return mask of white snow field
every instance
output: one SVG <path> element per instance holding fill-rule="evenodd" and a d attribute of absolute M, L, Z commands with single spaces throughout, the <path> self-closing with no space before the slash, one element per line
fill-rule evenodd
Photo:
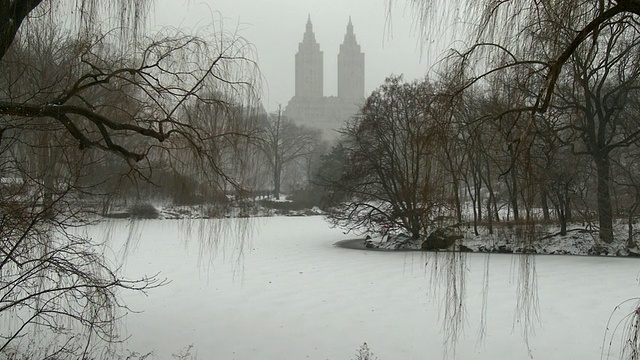
<path fill-rule="evenodd" d="M 140 220 L 132 231 L 125 219 L 90 227 L 89 233 L 98 241 L 109 227 L 108 237 L 119 240 L 111 245 L 118 257 L 125 260 L 121 273 L 134 277 L 158 273 L 172 282 L 145 295 L 124 293 L 125 303 L 141 313 L 129 313 L 124 321 L 125 331 L 131 336 L 123 348 L 143 353 L 153 351 L 153 358 L 166 359 L 193 344 L 190 354 L 200 359 L 352 359 L 364 341 L 380 360 L 413 359 L 442 359 L 446 352 L 442 310 L 443 287 L 432 281 L 433 254 L 350 250 L 332 246 L 336 241 L 355 237 L 329 227 L 321 217 L 280 217 L 228 220 L 195 220 L 188 228 L 183 220 Z M 450 359 L 600 359 L 604 349 L 604 359 L 619 359 L 620 337 L 611 340 L 605 332 L 612 311 L 621 302 L 640 295 L 638 259 L 627 258 L 562 256 L 534 256 L 540 316 L 529 339 L 529 352 L 517 321 L 519 255 L 485 254 L 467 254 L 466 259 L 466 313 L 464 328 L 454 353 L 447 353 Z M 480 340 L 483 279 L 487 262 L 490 266 L 486 336 Z M 212 225 L 222 223 L 247 224 L 244 243 L 238 240 L 238 231 L 232 227 L 223 232 L 216 249 L 209 246 L 217 237 Z M 611 330 L 630 311 L 634 301 L 617 310 L 612 319 Z M 129 243 L 129 250 L 123 256 L 122 241 L 130 233 L 140 238 Z M 440 253 L 439 263 L 444 265 L 445 257 Z"/>

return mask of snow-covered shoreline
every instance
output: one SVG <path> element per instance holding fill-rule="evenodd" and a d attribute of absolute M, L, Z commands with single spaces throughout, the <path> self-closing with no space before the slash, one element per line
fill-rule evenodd
<path fill-rule="evenodd" d="M 481 228 L 478 235 L 474 234 L 472 229 L 466 227 L 458 232 L 461 239 L 455 241 L 453 246 L 437 251 L 456 251 L 480 253 L 496 253 L 515 254 L 524 253 L 542 255 L 614 256 L 629 257 L 640 257 L 640 250 L 636 247 L 627 248 L 627 224 L 617 224 L 614 229 L 616 236 L 613 243 L 605 244 L 599 241 L 597 231 L 588 228 L 577 222 L 571 226 L 565 236 L 561 236 L 557 227 L 550 225 L 536 225 L 534 233 L 526 240 L 521 238 L 517 233 L 522 230 L 522 226 L 511 225 L 495 227 L 492 234 L 485 228 Z M 389 238 L 375 237 L 366 238 L 362 237 L 335 242 L 335 246 L 343 248 L 362 250 L 389 251 L 424 251 L 421 247 L 423 239 L 413 240 L 401 235 Z"/>
<path fill-rule="evenodd" d="M 640 249 L 636 245 L 628 247 L 628 225 L 622 221 L 614 224 L 614 240 L 610 245 L 598 241 L 597 225 L 578 222 L 569 224 L 566 235 L 561 236 L 559 226 L 551 224 L 539 223 L 532 226 L 507 222 L 494 224 L 492 232 L 485 226 L 479 226 L 477 236 L 470 224 L 455 227 L 455 233 L 460 239 L 456 240 L 452 246 L 437 251 L 456 251 L 480 253 L 495 253 L 516 254 L 523 253 L 545 255 L 613 256 L 630 257 L 640 257 Z M 166 220 L 197 219 L 243 218 L 248 217 L 252 218 L 316 216 L 323 216 L 323 211 L 317 208 L 294 211 L 290 210 L 284 211 L 257 206 L 244 209 L 235 206 L 225 211 L 208 206 L 157 206 L 157 219 Z M 422 246 L 425 238 L 413 240 L 400 232 L 393 236 L 383 237 L 373 234 L 359 236 L 355 235 L 350 239 L 337 242 L 333 245 L 343 248 L 362 250 L 389 251 L 423 251 Z M 128 215 L 125 217 L 134 219 L 137 217 Z"/>

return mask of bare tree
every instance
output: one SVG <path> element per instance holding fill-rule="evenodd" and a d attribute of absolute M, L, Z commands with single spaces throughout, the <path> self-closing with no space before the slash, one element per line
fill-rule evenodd
<path fill-rule="evenodd" d="M 556 85 L 562 71 L 571 57 L 583 43 L 588 42 L 598 35 L 601 28 L 620 22 L 631 25 L 640 14 L 640 0 L 585 1 L 573 0 L 560 2 L 519 0 L 505 1 L 478 1 L 458 0 L 454 1 L 428 0 L 408 0 L 415 12 L 423 38 L 428 38 L 434 30 L 454 24 L 454 30 L 458 30 L 470 38 L 472 44 L 468 50 L 458 54 L 467 56 L 473 54 L 490 60 L 482 64 L 490 66 L 479 72 L 481 78 L 502 70 L 515 67 L 527 67 L 541 74 L 544 81 L 539 88 L 531 88 L 536 92 L 537 101 L 531 104 L 521 104 L 534 112 L 545 112 L 551 104 Z M 571 21 L 571 29 L 566 29 L 567 21 Z M 467 61 L 466 65 L 479 64 L 473 61 Z M 389 1 L 390 10 L 394 1 Z"/>
<path fill-rule="evenodd" d="M 310 128 L 296 124 L 292 121 L 282 116 L 280 108 L 277 114 L 265 115 L 262 122 L 259 146 L 267 160 L 272 173 L 273 191 L 273 195 L 276 199 L 280 198 L 283 171 L 286 166 L 291 165 L 297 160 L 308 156 L 313 153 L 321 141 L 321 135 L 319 130 Z"/>
<path fill-rule="evenodd" d="M 118 297 L 121 290 L 145 291 L 164 282 L 154 276 L 132 280 L 123 278 L 102 256 L 101 245 L 73 233 L 72 227 L 84 223 L 81 202 L 82 197 L 95 193 L 104 179 L 91 172 L 109 162 L 119 163 L 123 176 L 134 181 L 151 179 L 158 166 L 196 169 L 200 177 L 212 183 L 243 187 L 242 172 L 230 168 L 225 160 L 229 153 L 218 146 L 224 141 L 242 142 L 251 137 L 243 123 L 237 123 L 236 109 L 250 109 L 255 95 L 256 65 L 251 59 L 252 49 L 245 41 L 212 25 L 209 40 L 177 31 L 146 36 L 138 29 L 152 1 L 124 0 L 105 2 L 89 0 L 78 1 L 67 7 L 50 0 L 30 1 L 0 0 L 0 116 L 0 323 L 0 351 L 38 358 L 112 358 L 110 342 L 118 340 L 117 323 L 122 306 Z M 225 127 L 189 115 L 196 105 L 218 110 Z M 36 335 L 50 340 L 46 349 L 29 348 L 29 338 Z M 74 11 L 74 25 L 58 23 L 65 11 Z M 116 10 L 115 24 L 97 20 L 103 13 Z"/>
<path fill-rule="evenodd" d="M 344 131 L 345 145 L 349 152 L 349 161 L 345 172 L 334 186 L 351 196 L 329 217 L 336 223 L 347 228 L 379 232 L 384 234 L 393 229 L 402 229 L 410 233 L 413 239 L 418 239 L 429 227 L 433 219 L 444 205 L 444 172 L 435 159 L 437 143 L 437 127 L 431 118 L 430 109 L 434 101 L 433 90 L 428 82 L 404 83 L 400 77 L 389 79 L 367 99 L 360 113 Z"/>
<path fill-rule="evenodd" d="M 627 147 L 640 138 L 640 128 L 634 118 L 638 115 L 637 101 L 631 100 L 638 96 L 640 69 L 636 52 L 640 43 L 640 38 L 637 31 L 629 29 L 630 25 L 623 22 L 602 25 L 598 32 L 598 37 L 575 50 L 570 60 L 572 66 L 568 83 L 559 85 L 560 97 L 556 104 L 573 113 L 570 118 L 572 130 L 577 132 L 576 137 L 582 140 L 583 148 L 578 152 L 588 155 L 595 165 L 597 176 L 597 197 L 600 233 L 600 239 L 606 243 L 613 242 L 613 221 L 611 190 L 611 153 L 617 149 Z"/>
<path fill-rule="evenodd" d="M 449 29 L 452 23 L 457 30 L 467 31 L 468 48 L 452 50 L 445 62 L 451 72 L 457 74 L 458 94 L 476 85 L 483 87 L 514 68 L 528 78 L 521 90 L 528 95 L 505 111 L 519 115 L 523 130 L 514 143 L 518 156 L 530 164 L 531 147 L 534 142 L 529 137 L 535 137 L 535 122 L 545 121 L 545 113 L 563 110 L 570 120 L 561 126 L 568 130 L 567 123 L 579 127 L 579 135 L 570 139 L 571 143 L 556 147 L 564 150 L 573 145 L 575 153 L 583 152 L 591 158 L 597 171 L 598 182 L 596 194 L 599 205 L 600 239 L 606 243 L 613 241 L 611 222 L 611 158 L 620 147 L 636 146 L 638 126 L 625 113 L 636 106 L 623 103 L 632 98 L 627 96 L 635 90 L 635 71 L 638 60 L 637 51 L 638 19 L 640 15 L 640 0 L 566 1 L 534 1 L 522 0 L 500 1 L 466 1 L 410 0 L 426 39 L 435 30 Z M 629 327 L 630 338 L 625 343 L 636 355 L 638 346 L 638 331 Z M 567 88 L 576 96 L 570 109 L 563 105 Z M 525 173 L 526 185 L 535 178 L 529 170 Z M 558 197 L 558 203 L 567 201 L 566 190 L 563 195 Z M 627 67 L 627 73 L 618 69 Z M 583 173 L 589 170 L 581 167 Z M 565 182 L 561 187 L 570 185 Z M 575 187 L 582 188 L 584 183 Z"/>
<path fill-rule="evenodd" d="M 615 184 L 623 189 L 623 195 L 626 201 L 622 203 L 626 206 L 628 226 L 627 241 L 627 248 L 635 250 L 637 247 L 637 242 L 635 239 L 635 235 L 634 225 L 636 220 L 637 212 L 640 207 L 640 183 L 639 179 L 640 171 L 640 165 L 638 162 L 638 150 L 637 145 L 633 145 L 629 151 L 612 160 L 612 164 L 615 168 L 613 180 Z"/>

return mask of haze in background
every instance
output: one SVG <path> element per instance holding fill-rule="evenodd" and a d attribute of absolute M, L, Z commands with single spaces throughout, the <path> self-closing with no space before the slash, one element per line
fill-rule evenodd
<path fill-rule="evenodd" d="M 419 35 L 415 28 L 415 20 L 403 1 L 398 1 L 393 7 L 391 20 L 388 16 L 386 0 L 331 0 L 327 1 L 309 0 L 213 0 L 202 1 L 182 0 L 157 0 L 149 24 L 154 28 L 169 26 L 196 29 L 205 26 L 213 21 L 222 21 L 224 29 L 242 36 L 255 46 L 258 57 L 258 63 L 263 76 L 263 104 L 268 111 L 275 111 L 280 103 L 284 107 L 294 94 L 294 57 L 302 40 L 308 16 L 310 14 L 316 38 L 324 55 L 324 96 L 337 95 L 337 55 L 345 34 L 348 21 L 351 15 L 357 40 L 365 54 L 365 95 L 367 96 L 391 74 L 404 74 L 406 80 L 425 77 L 444 50 L 452 46 L 439 34 L 433 34 L 430 39 L 426 39 L 422 53 Z"/>

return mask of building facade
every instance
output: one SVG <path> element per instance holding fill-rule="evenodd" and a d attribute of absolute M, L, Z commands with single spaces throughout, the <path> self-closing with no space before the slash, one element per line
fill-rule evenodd
<path fill-rule="evenodd" d="M 364 102 L 364 54 L 357 42 L 352 23 L 350 18 L 347 26 L 347 30 L 337 58 L 338 66 L 338 96 L 324 96 L 323 83 L 323 53 L 316 41 L 310 17 L 309 17 L 303 39 L 295 56 L 295 94 L 283 111 L 283 115 L 302 125 L 321 129 L 325 138 L 332 140 L 338 138 L 337 130 L 342 127 L 347 120 L 358 112 L 359 108 Z"/>

